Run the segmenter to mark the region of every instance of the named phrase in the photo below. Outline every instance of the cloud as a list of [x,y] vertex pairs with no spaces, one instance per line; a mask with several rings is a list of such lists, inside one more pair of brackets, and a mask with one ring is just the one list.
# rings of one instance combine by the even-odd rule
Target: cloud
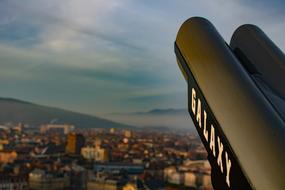
[[284,14],[281,10],[284,5],[281,1],[271,2],[266,1],[252,2],[241,0],[237,1],[185,0],[174,1],[170,0],[147,1],[115,0],[86,0],[82,1],[72,0],[28,0],[24,2],[13,0],[2,0],[0,4],[0,83],[2,90],[1,96],[9,96],[31,101],[75,110],[87,113],[107,113],[112,112],[148,110],[154,108],[187,107],[186,84],[177,66],[173,49],[173,44],[179,27],[186,19],[192,16],[202,16],[208,18],[228,42],[235,28],[243,23],[253,23],[259,25],[284,51],[285,47],[285,41],[283,37],[284,25]]
[[[84,44],[84,35],[113,44],[124,46],[128,46],[131,48],[139,48],[126,42],[114,33],[111,34],[103,28],[101,24],[106,21],[104,20],[105,15],[112,14],[112,11],[123,5],[123,1],[119,3],[113,0],[106,2],[99,0],[91,1],[89,0],[80,2],[75,0],[51,1],[43,1],[29,0],[23,3],[12,0],[2,2],[4,8],[10,10],[9,17],[3,15],[2,24],[6,24],[5,29],[14,32],[6,26],[10,24],[21,31],[15,31],[15,33],[21,33],[23,38],[25,38],[24,31],[20,30],[32,30],[33,27],[40,29],[39,34],[39,39],[38,43],[47,49],[60,50],[68,49],[72,47],[77,48],[83,47],[89,43]],[[106,22],[105,27],[111,30],[112,26]],[[36,34],[27,32],[29,35],[33,36]],[[13,20],[8,18],[13,17]],[[4,14],[7,11],[3,11]]]

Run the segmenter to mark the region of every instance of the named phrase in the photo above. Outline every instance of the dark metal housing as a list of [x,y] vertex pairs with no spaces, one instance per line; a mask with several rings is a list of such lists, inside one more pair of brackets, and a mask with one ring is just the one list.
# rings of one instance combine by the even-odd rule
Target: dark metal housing
[[189,112],[204,145],[209,154],[208,158],[212,167],[212,182],[215,189],[237,189],[280,190],[285,189],[285,134],[284,111],[285,77],[285,62],[284,55],[262,31],[253,25],[244,25],[235,32],[231,41],[231,47],[226,43],[214,27],[208,20],[198,17],[193,17],[184,22],[178,32],[175,44],[175,51],[178,64],[188,84],[188,102]]

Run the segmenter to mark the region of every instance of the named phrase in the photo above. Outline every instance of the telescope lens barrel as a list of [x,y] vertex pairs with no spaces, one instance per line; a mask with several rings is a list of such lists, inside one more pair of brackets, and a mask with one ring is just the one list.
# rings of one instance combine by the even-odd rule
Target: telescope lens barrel
[[259,88],[283,119],[285,122],[285,55],[271,40],[261,29],[254,25],[247,24],[239,27],[234,33],[231,40],[230,45],[233,51],[244,67],[249,73]]

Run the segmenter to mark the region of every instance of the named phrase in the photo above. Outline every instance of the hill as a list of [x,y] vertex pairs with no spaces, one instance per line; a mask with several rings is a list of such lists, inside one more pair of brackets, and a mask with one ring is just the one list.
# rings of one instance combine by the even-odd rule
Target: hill
[[79,128],[132,128],[132,126],[123,124],[94,116],[75,112],[53,107],[44,106],[20,100],[9,98],[0,98],[0,123],[2,124],[10,122],[17,123],[21,122],[27,124],[36,126],[41,124],[48,123],[52,121],[57,121],[57,123],[63,123],[72,124]]
[[171,108],[167,109],[154,109],[147,112],[138,112],[138,114],[151,115],[179,115],[184,114],[188,115],[188,113],[187,109],[178,109]]

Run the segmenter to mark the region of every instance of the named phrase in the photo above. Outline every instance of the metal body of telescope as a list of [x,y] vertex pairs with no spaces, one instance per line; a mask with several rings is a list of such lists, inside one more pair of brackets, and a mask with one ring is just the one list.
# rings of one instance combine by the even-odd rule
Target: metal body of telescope
[[233,189],[244,190],[248,189],[269,190],[280,190],[285,189],[285,84],[285,57],[282,51],[257,27],[253,25],[243,25],[236,30],[229,46],[218,33],[213,25],[204,18],[194,17],[185,21],[179,30],[175,43],[175,51],[178,64],[188,84],[188,108],[195,126],[208,153],[208,158],[212,168],[212,183],[214,188],[218,190],[227,189]]

